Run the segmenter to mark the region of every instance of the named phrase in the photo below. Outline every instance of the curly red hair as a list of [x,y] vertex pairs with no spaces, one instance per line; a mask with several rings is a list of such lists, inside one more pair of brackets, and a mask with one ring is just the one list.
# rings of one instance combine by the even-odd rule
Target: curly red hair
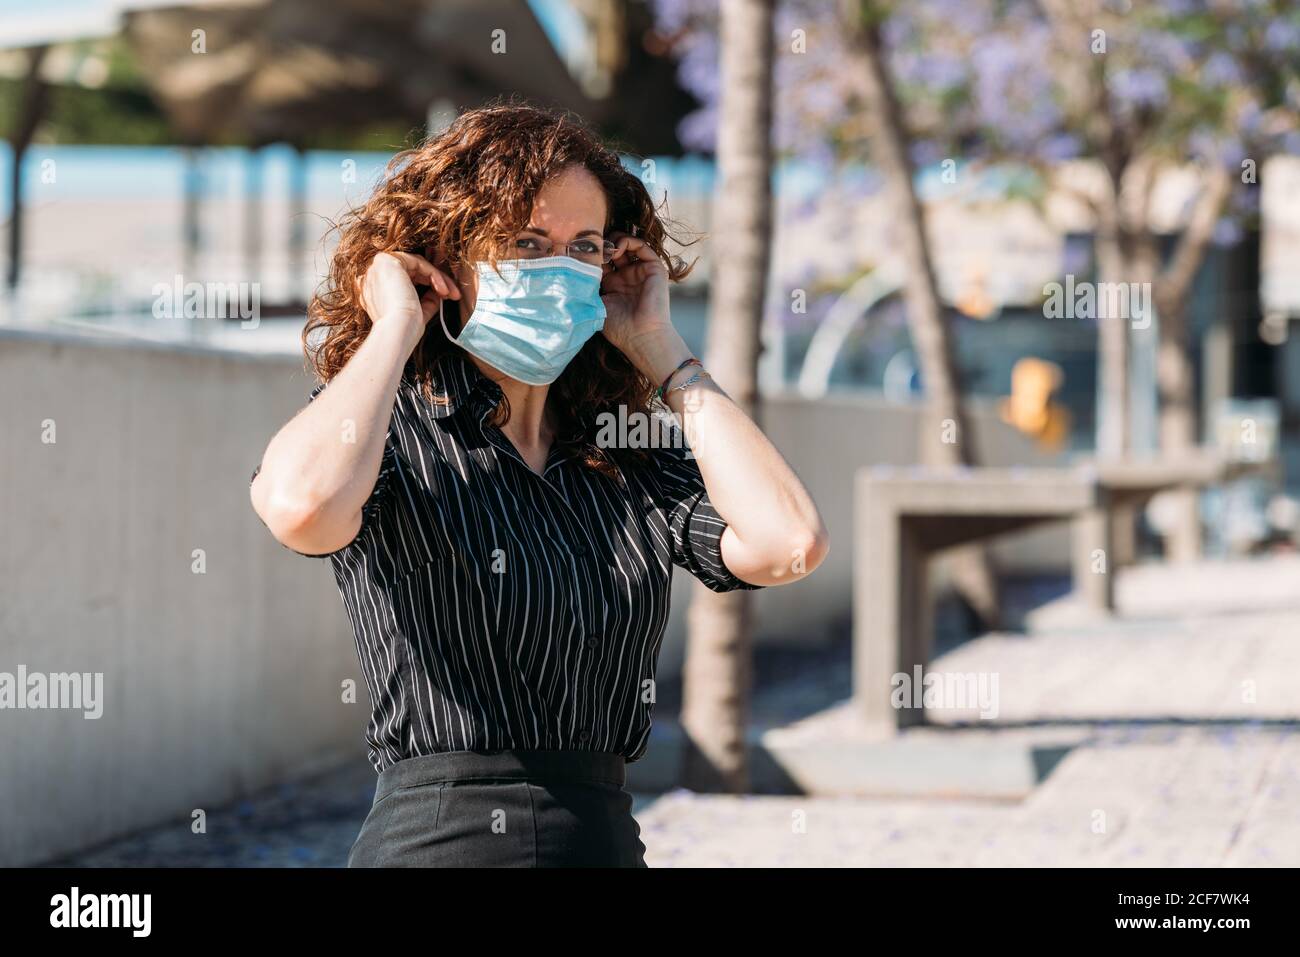
[[[337,226],[340,236],[326,281],[309,306],[303,341],[309,364],[321,381],[328,382],[341,370],[367,336],[372,324],[360,303],[359,282],[378,252],[434,252],[434,264],[453,276],[462,264],[497,260],[519,231],[527,226],[535,199],[545,182],[570,166],[585,168],[599,181],[608,199],[605,232],[619,231],[642,238],[664,263],[671,281],[684,279],[692,267],[665,250],[666,241],[674,240],[643,182],[623,165],[618,155],[581,124],[568,116],[514,103],[465,111],[444,131],[393,157],[384,180],[364,205],[347,213]],[[549,398],[559,423],[557,441],[576,448],[587,465],[608,473],[619,456],[633,450],[600,449],[595,445],[596,419],[601,412],[649,412],[654,386],[601,335],[591,338],[554,384]],[[407,362],[406,373],[417,381],[431,402],[446,401],[432,389],[432,370],[440,357],[458,348],[433,321]],[[510,417],[504,398],[491,421],[499,426]]]

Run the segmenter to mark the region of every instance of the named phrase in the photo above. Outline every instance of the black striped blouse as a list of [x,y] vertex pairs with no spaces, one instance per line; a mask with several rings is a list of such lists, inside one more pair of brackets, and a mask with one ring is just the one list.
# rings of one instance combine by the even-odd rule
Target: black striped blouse
[[409,757],[450,750],[565,749],[614,752],[636,761],[646,750],[654,707],[656,662],[668,619],[672,565],[682,566],[713,591],[758,588],[735,577],[724,565],[718,544],[725,526],[704,488],[698,467],[682,447],[652,448],[652,465],[620,468],[621,481],[599,473],[554,446],[541,476],[531,469],[501,430],[485,422],[500,400],[502,390],[459,353],[443,357],[434,384],[449,404],[431,404],[412,381],[401,380],[378,479],[363,509],[363,524],[355,540],[329,556],[351,625],[373,708],[365,739],[376,771]]

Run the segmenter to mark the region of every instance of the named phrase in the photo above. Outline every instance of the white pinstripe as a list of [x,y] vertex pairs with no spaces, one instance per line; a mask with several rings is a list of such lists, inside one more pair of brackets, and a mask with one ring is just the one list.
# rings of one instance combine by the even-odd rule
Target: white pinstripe
[[[642,682],[653,677],[668,616],[672,564],[680,565],[715,591],[754,589],[727,571],[718,546],[725,524],[712,507],[695,463],[677,443],[651,450],[653,466],[623,466],[621,483],[592,470],[555,447],[541,477],[529,468],[501,431],[484,423],[500,398],[500,389],[459,354],[444,358],[435,387],[450,397],[448,406],[431,405],[409,379],[400,384],[379,478],[363,510],[363,525],[353,542],[328,556],[350,620],[373,711],[365,734],[371,762],[378,771],[404,758],[448,750],[559,749],[610,751],[635,761],[647,745],[654,705],[641,703]],[[505,551],[505,573],[492,571],[494,549]]]

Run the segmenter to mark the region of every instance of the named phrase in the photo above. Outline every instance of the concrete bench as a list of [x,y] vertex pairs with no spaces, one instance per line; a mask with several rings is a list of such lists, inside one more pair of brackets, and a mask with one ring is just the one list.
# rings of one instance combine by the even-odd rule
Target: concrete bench
[[[1133,562],[1135,555],[1135,514],[1158,493],[1178,489],[1195,491],[1251,475],[1274,475],[1280,466],[1276,459],[1257,461],[1233,460],[1214,450],[1204,449],[1187,455],[1111,462],[1086,459],[1079,468],[1098,485],[1099,508],[1086,510],[1076,518],[1074,529],[1073,564],[1075,588],[1085,605],[1094,610],[1109,611],[1114,609],[1113,570]],[[1098,574],[1099,556],[1105,567],[1106,574]]]
[[[1099,519],[1106,513],[1102,493],[1093,475],[1079,469],[892,469],[875,467],[857,473],[854,542],[854,698],[869,727],[886,732],[925,721],[921,707],[895,708],[891,702],[895,674],[913,675],[915,667],[928,665],[932,644],[932,617],[928,589],[928,563],[935,554],[953,547],[1021,530],[1046,521],[1090,518],[1088,543],[1109,550],[1108,523]],[[1109,589],[1110,574],[1101,574],[1095,588]]]

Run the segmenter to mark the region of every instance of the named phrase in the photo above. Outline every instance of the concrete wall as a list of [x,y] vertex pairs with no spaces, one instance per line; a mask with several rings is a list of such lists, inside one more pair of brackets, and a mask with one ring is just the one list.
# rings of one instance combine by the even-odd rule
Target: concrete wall
[[[323,762],[359,752],[367,703],[341,704],[341,681],[359,677],[343,610],[327,564],[294,556],[271,539],[248,504],[247,479],[272,431],[302,405],[310,385],[295,360],[0,335],[0,341],[0,671],[103,672],[106,705],[98,721],[67,710],[0,710],[0,865],[39,860],[201,808],[213,808]],[[205,552],[206,573],[192,572],[196,548]],[[55,443],[41,442],[46,421],[54,422]]]
[[[86,720],[79,711],[0,710],[0,865],[39,861],[203,808],[213,808],[286,778],[361,752],[367,705],[352,642],[328,562],[296,556],[275,543],[248,505],[247,480],[271,434],[303,404],[311,383],[297,358],[0,331],[0,672],[103,672],[105,709],[99,720]],[[915,456],[916,411],[858,397],[815,403],[788,397],[767,404],[765,425],[811,488],[832,531],[832,553],[824,567],[805,583],[758,594],[759,641],[817,642],[848,622],[850,602],[850,493],[853,470],[866,463],[909,463]],[[989,408],[977,408],[974,429],[991,463],[1044,461],[1023,439],[999,425]],[[689,578],[682,576],[675,591],[674,616],[662,657],[663,674],[680,667]],[[1012,566],[1038,565],[1048,556],[1064,569],[1067,551],[1060,534],[1015,545]],[[356,680],[358,703],[343,703],[341,684]],[[204,573],[194,572],[195,549],[203,550]],[[52,422],[55,442],[42,441]]]

